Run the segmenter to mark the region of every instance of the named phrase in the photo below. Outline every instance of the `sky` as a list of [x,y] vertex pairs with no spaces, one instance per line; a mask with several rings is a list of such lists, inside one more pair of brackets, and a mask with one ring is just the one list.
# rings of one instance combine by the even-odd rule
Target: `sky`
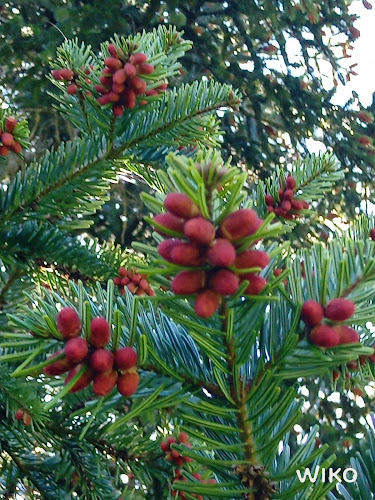
[[338,104],[343,104],[352,96],[352,91],[356,91],[359,94],[362,105],[367,106],[372,103],[372,93],[375,92],[375,0],[370,0],[373,5],[373,10],[368,10],[364,8],[361,0],[355,0],[350,9],[350,13],[361,17],[353,25],[360,30],[361,36],[355,41],[352,56],[349,60],[350,64],[359,63],[355,70],[358,74],[346,85],[339,85],[337,94],[332,101]]

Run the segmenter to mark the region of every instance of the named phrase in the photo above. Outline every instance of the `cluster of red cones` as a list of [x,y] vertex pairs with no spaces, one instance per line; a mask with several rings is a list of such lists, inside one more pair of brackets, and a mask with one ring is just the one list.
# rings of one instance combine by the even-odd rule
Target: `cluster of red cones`
[[259,275],[259,271],[269,265],[270,259],[266,252],[251,248],[254,242],[245,250],[238,250],[244,238],[253,235],[264,222],[258,217],[255,211],[248,209],[241,209],[229,214],[217,228],[212,222],[201,215],[199,208],[185,193],[169,193],[164,202],[167,212],[155,216],[153,220],[157,231],[164,236],[175,236],[166,239],[158,245],[158,251],[161,257],[171,263],[192,269],[179,271],[173,279],[171,285],[172,291],[177,295],[189,295],[196,294],[195,303],[195,311],[198,316],[205,318],[209,317],[215,313],[219,306],[223,296],[230,296],[236,293],[241,283],[245,281],[249,282],[244,294],[257,295],[263,290],[267,283],[266,279]]
[[9,151],[14,151],[13,152],[18,154],[22,152],[22,147],[20,143],[15,139],[14,132],[17,126],[17,120],[14,116],[10,116],[6,118],[6,119],[3,127],[0,127],[0,156],[7,156],[9,153]]
[[275,199],[272,195],[268,194],[265,197],[266,204],[268,212],[274,213],[280,217],[291,220],[300,217],[302,209],[308,209],[309,205],[306,201],[295,198],[296,182],[293,176],[289,176],[286,178],[285,187],[278,189],[278,199]]
[[[123,347],[113,352],[106,348],[111,338],[111,329],[105,318],[100,317],[94,318],[91,322],[91,332],[89,341],[79,335],[82,328],[80,319],[75,309],[68,307],[61,310],[57,318],[57,327],[66,342],[64,349],[58,351],[48,358],[52,362],[44,368],[45,375],[56,376],[68,372],[65,382],[66,384],[80,373],[79,377],[69,391],[74,393],[83,389],[93,382],[93,392],[100,397],[109,394],[117,384],[118,391],[125,396],[130,396],[136,392],[139,382],[139,375],[136,368],[138,358],[136,352],[131,347]],[[57,357],[56,361],[52,360]]]
[[[177,467],[174,471],[174,476],[172,482],[173,483],[177,481],[188,482],[187,478],[183,476],[182,469],[186,463],[192,463],[193,459],[185,456],[173,448],[173,444],[183,444],[189,448],[193,447],[189,441],[189,437],[187,433],[181,432],[176,439],[172,437],[167,438],[167,440],[162,442],[160,448],[165,454],[166,459]],[[214,479],[203,480],[201,474],[197,473],[192,473],[193,477],[204,484],[210,484],[208,483],[216,484],[216,480]],[[182,491],[173,489],[172,485],[172,496],[185,499],[187,495]],[[199,500],[204,500],[204,496],[190,492],[190,495]]]

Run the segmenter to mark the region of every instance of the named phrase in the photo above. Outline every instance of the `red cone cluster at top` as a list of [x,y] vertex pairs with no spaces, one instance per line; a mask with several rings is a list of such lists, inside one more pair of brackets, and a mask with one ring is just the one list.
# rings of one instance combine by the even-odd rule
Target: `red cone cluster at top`
[[167,237],[171,231],[175,237],[166,239],[158,245],[158,253],[166,260],[171,263],[192,268],[205,267],[205,270],[195,269],[181,271],[173,278],[171,286],[173,292],[177,295],[187,295],[196,294],[195,305],[195,311],[198,316],[205,318],[210,317],[219,307],[222,297],[233,295],[243,281],[250,281],[244,293],[252,295],[259,295],[268,282],[259,275],[259,270],[267,266],[270,260],[266,252],[249,248],[238,253],[236,246],[238,241],[255,233],[263,222],[252,209],[240,209],[228,215],[216,229],[213,223],[201,216],[198,206],[184,193],[172,193],[167,195],[164,204],[167,211],[154,217],[157,232]]
[[375,228],[374,228],[370,230],[370,237],[374,242],[375,240]]
[[[174,469],[174,476],[172,482],[179,481],[188,482],[188,479],[183,476],[181,468],[187,463],[193,462],[193,459],[185,456],[176,450],[171,448],[171,445],[176,444],[183,444],[189,448],[192,447],[188,436],[185,432],[181,432],[177,439],[170,437],[165,441],[162,442],[160,446],[161,450],[165,453],[165,458],[179,468]],[[202,480],[201,474],[195,473],[192,475],[203,484],[217,484],[215,479]],[[172,497],[186,498],[184,491],[174,490],[172,485]],[[190,495],[200,500],[204,500],[204,496],[193,493]]]
[[[139,382],[139,377],[136,367],[138,358],[136,352],[131,347],[123,347],[113,352],[106,348],[111,338],[110,326],[104,317],[94,318],[91,322],[91,333],[89,343],[85,338],[80,337],[81,329],[81,321],[75,309],[67,307],[60,311],[57,318],[57,327],[66,342],[64,349],[58,351],[47,358],[52,362],[44,368],[44,373],[51,376],[56,376],[68,372],[65,382],[66,384],[81,371],[85,368],[82,374],[70,390],[73,393],[80,391],[93,382],[93,392],[100,397],[109,394],[117,384],[118,391],[125,396],[130,396],[136,392]],[[56,361],[52,361],[57,356],[61,357]]]
[[141,105],[147,104],[147,100],[144,97],[156,95],[161,92],[166,90],[167,84],[165,83],[155,89],[147,89],[147,83],[144,77],[154,72],[154,66],[147,62],[147,55],[140,52],[130,55],[130,57],[126,56],[120,48],[111,43],[109,43],[108,50],[111,55],[104,60],[105,66],[100,77],[101,85],[95,85],[95,89],[101,96],[96,100],[102,105],[107,105],[112,104],[112,108],[114,116],[121,116],[125,109],[130,109],[135,107],[137,102]]
[[[316,345],[325,348],[333,347],[340,344],[356,343],[360,342],[359,334],[353,328],[339,323],[351,318],[355,312],[355,304],[348,299],[342,298],[335,298],[328,302],[325,308],[319,303],[313,300],[309,300],[304,303],[301,312],[301,319],[311,328],[310,333],[310,341]],[[330,321],[328,323],[322,323],[324,318]]]
[[155,294],[154,290],[150,286],[146,279],[146,275],[142,274],[138,274],[135,268],[131,271],[127,270],[123,267],[120,267],[119,272],[119,276],[115,277],[113,281],[115,285],[119,287],[121,295],[125,295],[125,287],[133,294],[139,296],[146,295],[150,296],[154,296]]
[[288,176],[286,179],[285,185],[283,189],[281,188],[278,190],[279,200],[276,200],[272,195],[268,194],[265,196],[265,200],[268,212],[274,213],[279,216],[291,220],[300,216],[301,210],[309,208],[309,204],[306,201],[295,198],[296,181],[293,176]]
[[18,154],[22,152],[22,147],[20,143],[15,140],[14,133],[15,129],[17,126],[17,119],[12,116],[7,117],[3,128],[0,126],[0,156],[7,156],[10,150]]

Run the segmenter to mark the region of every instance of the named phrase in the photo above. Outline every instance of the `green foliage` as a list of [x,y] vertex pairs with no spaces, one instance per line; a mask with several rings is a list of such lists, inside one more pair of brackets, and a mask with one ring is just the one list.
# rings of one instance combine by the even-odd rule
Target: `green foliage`
[[[171,498],[180,491],[179,497],[193,499],[200,495],[209,500],[224,498],[315,500],[334,498],[335,483],[298,481],[297,469],[334,466],[336,458],[333,443],[317,445],[316,436],[323,428],[321,420],[312,418],[319,426],[304,425],[300,439],[295,438],[296,425],[303,422],[306,402],[301,396],[306,384],[313,383],[325,392],[362,390],[374,378],[373,345],[375,246],[367,234],[374,222],[359,218],[345,235],[337,234],[333,242],[317,242],[311,237],[311,248],[298,250],[292,241],[281,241],[296,230],[293,226],[268,214],[255,233],[234,242],[239,253],[250,246],[268,252],[271,262],[263,269],[255,268],[268,284],[258,295],[246,295],[248,280],[230,297],[223,298],[218,312],[205,320],[195,313],[192,296],[174,296],[169,290],[169,277],[186,268],[160,260],[154,244],[135,243],[129,252],[83,235],[104,202],[111,185],[126,177],[147,187],[141,199],[152,213],[161,213],[166,193],[177,191],[188,195],[215,227],[238,208],[253,208],[263,217],[265,192],[276,195],[287,174],[279,168],[254,192],[245,173],[207,147],[218,144],[221,132],[214,111],[239,104],[239,97],[229,86],[204,80],[177,86],[143,107],[127,110],[121,118],[114,118],[110,109],[101,108],[94,98],[68,97],[59,83],[58,109],[79,131],[78,136],[33,160],[11,179],[4,181],[0,193],[0,434],[0,490],[4,498],[72,498],[96,500],[126,498]],[[98,398],[89,386],[76,393],[69,392],[78,376],[65,383],[64,376],[50,377],[42,370],[53,362],[48,357],[65,346],[57,325],[57,313],[67,305],[76,308],[82,322],[82,336],[90,338],[91,319],[99,316],[107,319],[112,333],[109,350],[131,345],[137,350],[140,385],[132,397],[123,397],[117,390]],[[360,343],[322,349],[312,344],[299,314],[304,301],[316,299],[324,306],[334,297],[348,297],[356,304],[356,314],[344,323],[354,326],[360,334]],[[125,51],[142,49],[158,69],[152,75],[154,87],[177,72],[180,58],[190,46],[175,29],[162,27],[150,33],[112,39]],[[298,196],[316,205],[343,178],[342,168],[330,154],[294,162],[287,171],[296,178]],[[72,66],[80,75],[83,90],[89,87],[83,68],[92,65],[89,81],[97,81],[107,44],[102,45],[100,58],[84,43],[65,41],[52,67]],[[118,274],[120,265],[137,266],[138,272],[149,275],[156,292],[153,297],[118,292],[111,278]],[[373,487],[372,452],[363,448],[351,462],[358,471],[357,487],[365,500]],[[193,447],[172,442],[171,450],[193,460],[183,463],[181,476],[159,447],[162,440],[182,431],[188,432]],[[275,18],[275,5],[266,1],[274,25],[288,13],[294,23],[313,8],[292,13],[289,8]],[[32,418],[29,427],[14,417],[20,407]],[[343,498],[350,498],[355,489],[340,487]],[[233,13],[244,37],[245,22]],[[260,60],[253,77],[264,77]],[[304,211],[301,220],[307,226],[311,212]],[[245,35],[250,53],[255,51],[254,43]],[[339,381],[332,382],[333,369],[341,374]],[[195,473],[215,482],[200,482]],[[354,369],[346,363],[363,359]],[[284,40],[278,37],[279,48],[283,54]],[[157,244],[161,236],[152,233]],[[278,276],[273,271],[285,268]]]

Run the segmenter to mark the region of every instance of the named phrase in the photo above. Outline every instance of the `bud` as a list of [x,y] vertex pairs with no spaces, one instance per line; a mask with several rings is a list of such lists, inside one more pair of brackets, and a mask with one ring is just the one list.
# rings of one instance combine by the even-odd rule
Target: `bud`
[[138,372],[134,371],[135,372],[128,372],[119,376],[117,380],[117,387],[119,392],[124,396],[129,396],[133,395],[136,391],[138,387],[140,378]]
[[309,300],[304,303],[301,312],[301,319],[308,325],[318,325],[322,321],[324,316],[323,307],[317,302],[313,300]]
[[117,58],[118,56],[117,50],[114,44],[112,43],[111,42],[108,46],[108,50],[112,57]]
[[[43,371],[46,375],[53,376],[59,375],[68,371],[75,365],[71,360],[66,357],[63,358],[51,364],[44,367]],[[47,358],[48,361],[52,359],[63,353],[63,350],[59,350]]]
[[[177,233],[183,234],[184,230],[184,225],[185,221],[182,219],[177,217],[172,214],[168,213],[163,213],[155,216],[153,220],[160,225],[168,229]],[[168,234],[164,233],[160,230],[156,228],[155,231],[164,236],[168,236]]]
[[105,65],[110,69],[110,70],[115,71],[119,70],[122,66],[122,63],[118,58],[114,57],[109,57],[104,60]]
[[258,219],[256,212],[252,210],[248,209],[241,209],[232,213],[226,217],[223,221],[220,226],[220,230],[224,237],[231,241],[239,239],[254,233],[253,232],[254,227],[257,223]]
[[121,68],[114,73],[113,78],[113,83],[117,85],[121,85],[122,84],[126,81],[127,77],[127,75],[124,69]]
[[136,366],[138,360],[138,356],[136,352],[133,348],[129,347],[123,347],[116,351],[115,356],[115,365],[117,369],[121,371],[125,371]]
[[337,298],[332,300],[326,305],[324,313],[325,313],[325,317],[333,321],[344,321],[352,317],[355,312],[355,304],[351,301],[347,299],[343,298]]
[[102,317],[98,317],[93,319],[91,323],[91,331],[90,344],[98,348],[102,348],[106,346],[110,340],[111,334],[110,327],[106,319]]
[[262,269],[268,265],[270,261],[270,257],[266,252],[257,250],[249,250],[241,253],[237,255],[234,266],[239,269],[246,269],[251,268],[258,267]]
[[70,69],[66,68],[64,68],[60,70],[60,79],[66,80],[68,81],[72,80],[74,76],[74,72]]
[[67,358],[74,363],[77,363],[83,360],[87,356],[88,352],[88,345],[85,339],[80,337],[76,337],[71,339],[66,343],[64,351]]
[[[79,391],[83,389],[89,385],[92,380],[93,376],[93,372],[91,368],[87,366],[85,371],[78,380],[73,386],[70,390],[69,392],[74,393]],[[65,380],[65,384],[67,384],[72,378],[76,376],[83,367],[83,365],[78,365],[74,369],[70,370]]]
[[202,249],[198,245],[191,243],[186,243],[184,242],[179,245],[175,246],[171,249],[170,254],[170,261],[175,264],[183,266],[198,266],[203,265],[204,261]]
[[293,210],[297,210],[298,211],[303,209],[303,204],[301,200],[292,199],[291,202],[291,206]]
[[326,348],[333,347],[339,344],[340,337],[337,331],[333,328],[326,325],[320,325],[314,327],[310,334],[310,338],[311,342],[320,347]]
[[236,251],[234,246],[227,240],[223,238],[218,238],[213,241],[209,248],[207,255],[208,262],[213,266],[222,267],[227,267],[233,265],[235,261],[236,257]]
[[135,53],[137,54],[133,54],[130,58],[130,62],[134,65],[142,64],[146,62],[147,60],[147,55],[143,53]]
[[66,307],[60,311],[57,317],[57,327],[59,331],[63,336],[63,337],[67,339],[78,336],[81,330],[81,322],[79,317],[77,313],[74,309],[70,307]]
[[182,240],[176,239],[165,239],[165,240],[161,242],[158,246],[158,251],[159,255],[169,262],[172,262],[171,257],[171,253],[172,249],[184,243]]
[[286,179],[286,185],[287,189],[290,189],[294,191],[296,187],[296,182],[293,176],[288,176]]
[[179,295],[188,295],[193,294],[197,292],[204,287],[206,279],[206,275],[204,271],[182,271],[176,275],[172,281],[171,288],[174,294]]
[[175,216],[187,219],[198,216],[201,213],[198,207],[186,194],[180,193],[171,193],[167,195],[164,201],[164,205],[167,210]]
[[192,241],[199,244],[204,245],[209,245],[215,237],[215,228],[213,224],[207,220],[202,217],[196,217],[187,221],[184,226],[184,235]]
[[12,133],[14,130],[17,124],[17,120],[15,117],[11,116],[8,116],[5,123],[5,127],[7,131],[7,132]]
[[357,343],[360,342],[360,338],[358,333],[352,328],[345,325],[338,325],[333,328],[337,331],[339,335],[339,344]]
[[22,149],[22,148],[21,144],[16,141],[13,141],[13,143],[10,147],[10,148],[13,152],[17,154],[21,153]]
[[251,273],[249,274],[245,274],[241,276],[241,282],[246,280],[250,282],[244,293],[246,294],[253,295],[259,295],[265,287],[267,284],[267,280],[264,278],[258,275]]
[[143,75],[152,74],[154,71],[154,66],[150,64],[146,63],[143,63],[139,65],[138,72],[140,74],[145,74]]
[[5,132],[1,134],[1,142],[2,142],[4,146],[8,147],[12,145],[14,141],[14,139],[13,135],[7,132]]
[[220,269],[222,270],[217,271],[211,279],[211,284],[214,291],[222,295],[233,295],[237,290],[239,286],[239,280],[238,276],[231,271],[224,269]]
[[112,391],[115,386],[117,381],[118,375],[116,371],[112,371],[108,373],[101,373],[95,376],[93,380],[93,391],[96,395],[100,396],[104,396],[108,394]]
[[104,349],[100,348],[93,353],[90,358],[90,365],[94,371],[103,373],[112,370],[114,362],[114,355],[111,351]]
[[204,290],[198,294],[196,298],[194,307],[195,311],[198,316],[203,318],[207,318],[213,315],[216,311],[220,305],[221,297],[216,293],[212,290]]

